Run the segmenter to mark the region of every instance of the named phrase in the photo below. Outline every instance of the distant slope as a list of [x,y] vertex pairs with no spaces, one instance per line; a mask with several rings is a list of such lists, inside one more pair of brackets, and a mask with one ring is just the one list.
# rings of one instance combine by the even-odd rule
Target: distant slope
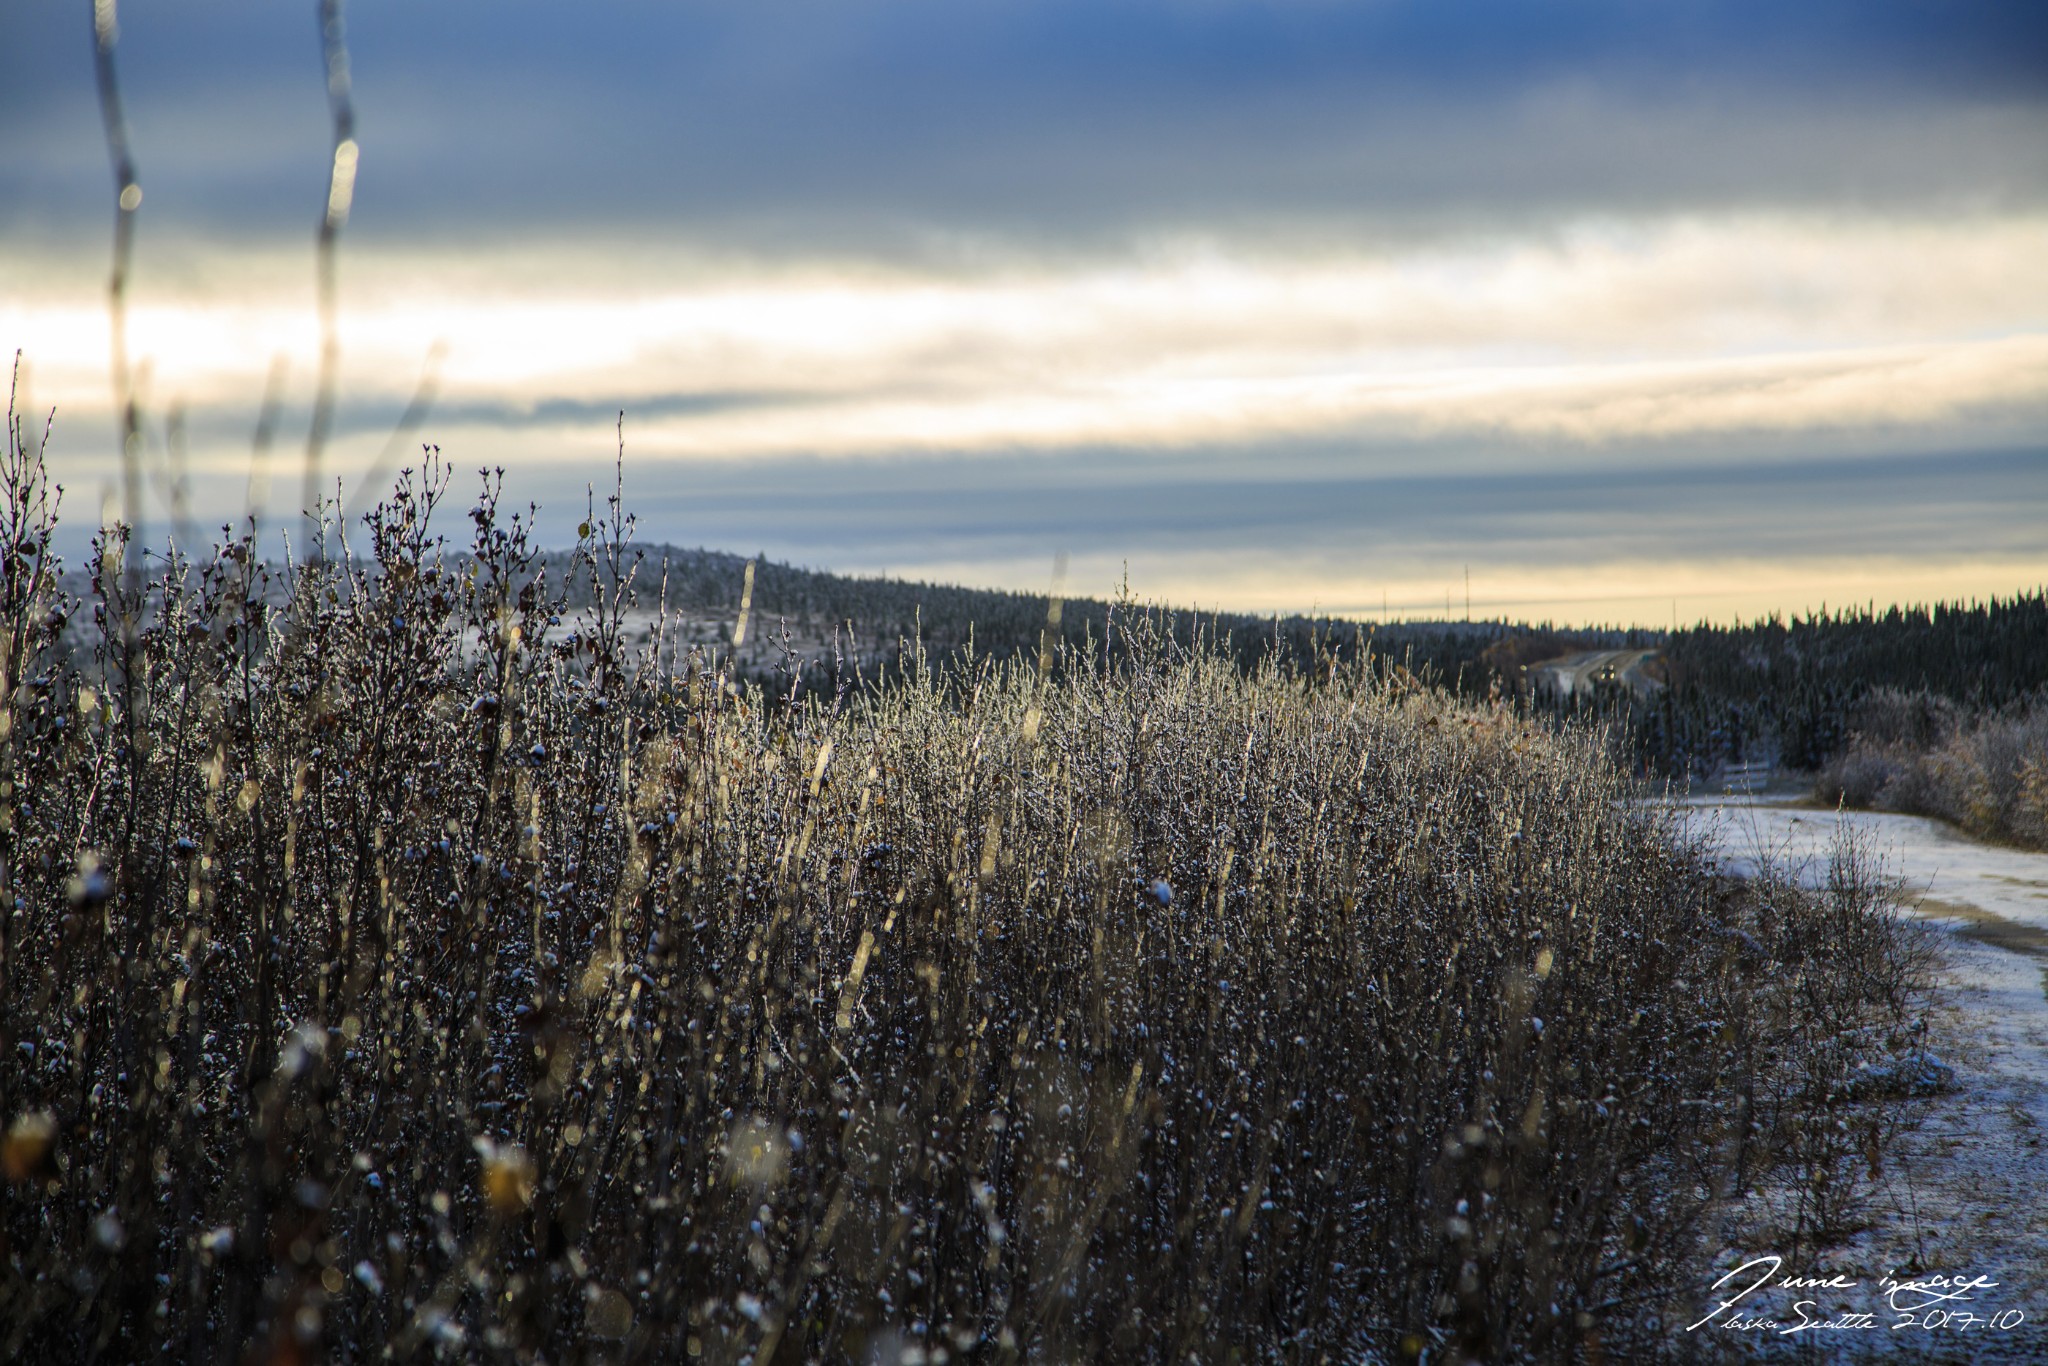
[[[748,633],[736,659],[738,676],[783,693],[800,670],[799,692],[835,689],[855,676],[879,684],[912,665],[919,650],[933,668],[1037,653],[1051,606],[1047,595],[887,578],[844,575],[716,550],[653,543],[629,547],[620,560],[638,643],[646,641],[660,611],[668,612],[667,638],[684,651],[729,652],[751,564],[753,577]],[[1576,652],[1653,645],[1662,633],[1605,629],[1565,630],[1499,621],[1385,623],[1303,615],[1198,612],[1134,597],[1120,605],[1097,597],[1063,597],[1058,636],[1073,651],[1103,649],[1115,623],[1142,617],[1179,643],[1221,645],[1245,668],[1272,657],[1309,672],[1330,658],[1349,661],[1366,649],[1383,664],[1470,697],[1523,694],[1532,665]],[[591,606],[598,584],[611,582],[607,567],[575,549],[540,552],[534,564],[576,612]],[[92,601],[94,584],[84,566],[71,566],[62,574],[62,590],[83,604]],[[283,604],[288,575],[276,565],[264,591],[275,607]],[[72,645],[81,646],[89,609],[73,621]],[[357,569],[374,579],[375,566],[357,561]]]
[[[778,644],[786,627],[790,647],[810,671],[829,676],[836,657],[873,679],[893,672],[919,643],[933,663],[958,660],[971,648],[975,658],[1005,659],[1037,650],[1048,619],[1048,596],[896,579],[847,576],[713,550],[653,544],[638,547],[632,597],[643,612],[664,607],[683,622],[683,638],[724,642],[737,617],[749,563],[755,566],[745,670],[764,682],[788,668]],[[1103,646],[1115,614],[1145,613],[1183,645],[1200,638],[1222,643],[1247,666],[1272,655],[1307,669],[1328,655],[1347,660],[1368,647],[1381,658],[1466,693],[1482,695],[1495,683],[1511,693],[1526,663],[1581,649],[1635,645],[1637,632],[1537,630],[1506,622],[1375,623],[1325,617],[1192,612],[1135,600],[1120,607],[1102,599],[1070,596],[1061,603],[1060,635],[1070,646]],[[573,551],[549,553],[549,577],[568,576],[573,606],[587,605],[593,585],[588,571],[572,573]]]

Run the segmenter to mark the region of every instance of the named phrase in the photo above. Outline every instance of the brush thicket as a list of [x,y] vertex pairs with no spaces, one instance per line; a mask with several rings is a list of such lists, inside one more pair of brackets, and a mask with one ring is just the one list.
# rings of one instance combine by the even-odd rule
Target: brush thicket
[[1882,910],[1828,915],[1826,953],[1798,932],[1811,901],[1732,891],[1650,816],[1589,736],[1548,733],[1353,663],[1246,670],[1126,602],[1079,646],[1050,630],[1042,657],[906,672],[889,686],[771,708],[704,655],[626,639],[633,580],[618,504],[584,525],[579,615],[488,478],[459,552],[430,529],[448,482],[432,461],[348,537],[279,568],[245,536],[124,578],[118,528],[96,542],[87,644],[67,637],[39,460],[10,429],[0,674],[0,1122],[8,1123],[0,1243],[0,1352],[10,1357],[365,1359],[449,1352],[464,1359],[1157,1359],[1405,1355],[1554,1358],[1655,1346],[1661,1307],[1699,1280],[1702,1225],[1733,1173],[1769,1164],[1819,1101],[1798,1041],[1901,1012],[1902,960]]

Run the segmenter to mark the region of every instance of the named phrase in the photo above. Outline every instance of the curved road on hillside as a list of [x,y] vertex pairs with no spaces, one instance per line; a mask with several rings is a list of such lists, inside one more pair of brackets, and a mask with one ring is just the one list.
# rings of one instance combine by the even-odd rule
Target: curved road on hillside
[[1657,653],[1653,648],[1583,652],[1543,663],[1531,669],[1534,681],[1563,695],[1582,694],[1591,695],[1600,682],[1618,682],[1640,695],[1651,695],[1661,690],[1662,685],[1642,672],[1642,666]]

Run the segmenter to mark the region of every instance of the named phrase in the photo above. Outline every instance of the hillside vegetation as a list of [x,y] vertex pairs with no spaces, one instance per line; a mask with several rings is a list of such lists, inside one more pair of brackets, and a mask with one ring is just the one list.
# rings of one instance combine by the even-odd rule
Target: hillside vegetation
[[2048,849],[2048,590],[1974,603],[1850,610],[1729,627],[1699,626],[1673,633],[1650,668],[1663,687],[1647,698],[1617,687],[1551,704],[1553,715],[1608,725],[1638,771],[1684,778],[1709,778],[1725,763],[1757,759],[1812,776],[1818,801],[1941,817],[1978,838]]
[[1797,770],[1816,771],[1848,745],[1865,698],[1879,692],[1926,697],[1950,709],[1985,714],[2029,706],[2048,690],[2048,589],[1982,602],[1824,612],[1790,621],[1777,617],[1731,628],[1702,625],[1675,632],[1662,648],[1665,691],[1655,712],[1642,716],[1643,744],[1666,768],[1709,767],[1720,759],[1760,751]]
[[[630,636],[624,526],[614,508],[566,562],[544,563],[486,478],[463,548],[439,540],[446,472],[410,472],[354,539],[367,550],[269,568],[232,537],[200,563],[141,557],[117,527],[96,542],[90,604],[58,594],[50,489],[10,423],[0,589],[0,1175],[0,1350],[11,1359],[369,1359],[1049,1360],[1458,1353],[1481,1359],[1634,1359],[1660,1349],[1671,1298],[1696,1293],[1718,1198],[1781,1177],[1800,1191],[1790,1247],[1830,1225],[1881,1136],[1849,1103],[1857,1068],[1905,1039],[1913,964],[1880,891],[1846,862],[1823,894],[1725,882],[1647,815],[1597,747],[1337,656],[1243,666],[1127,601],[1002,663],[973,657],[771,707],[715,653]],[[57,648],[72,617],[91,622],[83,654]]]
[[[734,656],[734,672],[776,693],[832,692],[857,680],[875,684],[899,675],[921,653],[936,668],[959,663],[967,653],[991,661],[1036,658],[1048,625],[1044,595],[879,578],[854,577],[712,550],[655,544],[636,547],[621,567],[631,573],[643,632],[664,609],[682,641],[727,647],[743,599],[750,605],[755,630]],[[1201,643],[1250,669],[1272,659],[1300,671],[1365,660],[1384,671],[1398,668],[1474,699],[1517,691],[1522,665],[1578,650],[1638,643],[1640,633],[1612,630],[1535,630],[1503,622],[1372,622],[1296,614],[1180,613],[1161,619],[1159,629],[1185,648]],[[1102,598],[1065,595],[1053,638],[1074,651],[1107,637],[1112,603]],[[593,580],[577,571],[577,551],[553,551],[537,561],[565,590],[567,605],[581,610],[593,602]]]

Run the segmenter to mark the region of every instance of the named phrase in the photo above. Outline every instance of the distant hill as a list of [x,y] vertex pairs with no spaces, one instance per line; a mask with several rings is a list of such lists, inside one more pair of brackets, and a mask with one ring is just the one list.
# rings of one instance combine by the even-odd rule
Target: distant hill
[[[836,689],[856,675],[872,684],[898,676],[920,650],[933,669],[1036,655],[1051,605],[1043,594],[840,574],[712,549],[653,543],[629,547],[623,559],[637,641],[645,642],[664,609],[671,641],[722,654],[730,650],[750,564],[753,572],[749,627],[737,660],[738,676],[781,694],[789,692],[793,673],[802,673],[796,692]],[[1142,617],[1185,647],[1200,641],[1223,647],[1245,668],[1272,657],[1309,671],[1331,658],[1349,662],[1366,649],[1379,661],[1468,696],[1517,693],[1528,665],[1583,650],[1656,644],[1662,633],[1605,629],[1570,630],[1499,621],[1376,622],[1298,614],[1200,612],[1134,599],[1120,605],[1095,597],[1067,597],[1061,603],[1059,638],[1073,651],[1103,649],[1115,621]],[[575,550],[542,551],[535,562],[575,611],[590,607],[599,578]],[[63,589],[83,602],[91,599],[92,583],[82,567],[71,565],[63,576]],[[281,604],[286,576],[271,577],[268,593]],[[73,622],[80,630],[91,615],[88,610]]]
[[[750,562],[754,568],[748,640],[740,662],[758,682],[787,681],[788,663],[777,643],[786,627],[790,649],[804,662],[807,687],[830,679],[839,660],[875,680],[897,671],[920,642],[929,662],[941,666],[967,657],[1001,660],[1036,652],[1048,621],[1047,595],[831,573],[713,550],[652,544],[638,547],[632,597],[638,610],[650,614],[665,605],[686,640],[729,642]],[[1273,656],[1306,669],[1331,656],[1348,661],[1366,647],[1381,658],[1468,694],[1483,695],[1496,681],[1509,692],[1522,665],[1576,650],[1637,644],[1641,632],[1538,630],[1508,622],[1374,622],[1302,615],[1194,612],[1135,601],[1121,607],[1099,598],[1071,597],[1061,603],[1060,636],[1070,647],[1103,646],[1115,614],[1142,614],[1186,646],[1198,638],[1221,643],[1245,666]],[[572,607],[587,605],[593,587],[589,574],[571,574],[573,551],[547,554],[550,579],[569,577]]]

